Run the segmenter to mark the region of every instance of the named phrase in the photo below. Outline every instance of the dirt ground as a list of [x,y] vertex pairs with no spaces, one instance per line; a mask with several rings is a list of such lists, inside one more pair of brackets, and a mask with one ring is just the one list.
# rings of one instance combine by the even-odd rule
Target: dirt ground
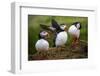
[[38,52],[33,55],[29,55],[29,59],[28,57],[29,61],[34,60],[51,60],[64,59],[77,59],[84,58],[88,58],[88,44],[85,42],[81,41],[80,44],[75,47],[68,46],[56,48],[56,47],[49,48],[49,50],[47,51]]

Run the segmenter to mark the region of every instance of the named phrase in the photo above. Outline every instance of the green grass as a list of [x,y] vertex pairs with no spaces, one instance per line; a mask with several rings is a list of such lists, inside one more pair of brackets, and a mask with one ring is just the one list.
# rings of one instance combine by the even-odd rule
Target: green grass
[[[38,39],[38,35],[41,29],[40,24],[45,24],[49,26],[51,25],[51,18],[54,18],[59,24],[63,23],[67,24],[68,27],[70,27],[72,23],[77,21],[81,23],[82,24],[82,28],[80,34],[81,32],[80,37],[80,39],[86,41],[87,43],[88,37],[88,18],[86,17],[80,17],[66,16],[43,16],[39,15],[41,16],[37,15],[29,15],[28,18],[28,54],[31,55],[36,53],[35,44]],[[68,47],[71,43],[71,38],[68,34],[68,40],[66,44]],[[51,39],[48,40],[50,44],[50,47],[52,47],[53,43],[53,36],[52,34]]]

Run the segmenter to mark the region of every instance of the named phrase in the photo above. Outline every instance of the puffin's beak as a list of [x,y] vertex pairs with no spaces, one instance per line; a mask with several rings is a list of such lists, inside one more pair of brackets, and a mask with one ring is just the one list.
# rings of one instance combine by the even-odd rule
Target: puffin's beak
[[67,25],[65,28],[65,31],[69,30],[68,29]]
[[47,33],[46,38],[49,38],[51,36],[48,34]]

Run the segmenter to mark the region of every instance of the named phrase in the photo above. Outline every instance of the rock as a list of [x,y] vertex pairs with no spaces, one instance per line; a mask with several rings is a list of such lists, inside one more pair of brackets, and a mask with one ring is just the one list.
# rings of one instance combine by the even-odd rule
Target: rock
[[55,47],[49,48],[49,50],[47,51],[38,52],[31,56],[30,55],[30,60],[51,60],[64,59],[73,59],[86,58],[88,57],[88,45],[85,43],[81,43],[81,44],[74,48],[69,47],[69,46],[57,48]]

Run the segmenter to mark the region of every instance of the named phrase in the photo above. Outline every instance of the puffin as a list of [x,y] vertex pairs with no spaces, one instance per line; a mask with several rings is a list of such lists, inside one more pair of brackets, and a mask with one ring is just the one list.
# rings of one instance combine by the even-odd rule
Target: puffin
[[54,46],[56,47],[60,47],[65,46],[66,43],[68,39],[67,29],[67,25],[65,24],[61,24],[59,25],[53,18],[52,21],[52,27],[56,29],[56,30],[54,38],[54,44],[55,42]]
[[72,47],[74,47],[79,44],[80,32],[81,27],[81,23],[79,22],[75,22],[69,27],[68,32],[72,37]]
[[48,51],[49,47],[49,41],[48,43],[47,39],[49,35],[48,32],[43,30],[44,31],[40,31],[39,36],[39,40],[36,42],[35,46],[37,51]]

